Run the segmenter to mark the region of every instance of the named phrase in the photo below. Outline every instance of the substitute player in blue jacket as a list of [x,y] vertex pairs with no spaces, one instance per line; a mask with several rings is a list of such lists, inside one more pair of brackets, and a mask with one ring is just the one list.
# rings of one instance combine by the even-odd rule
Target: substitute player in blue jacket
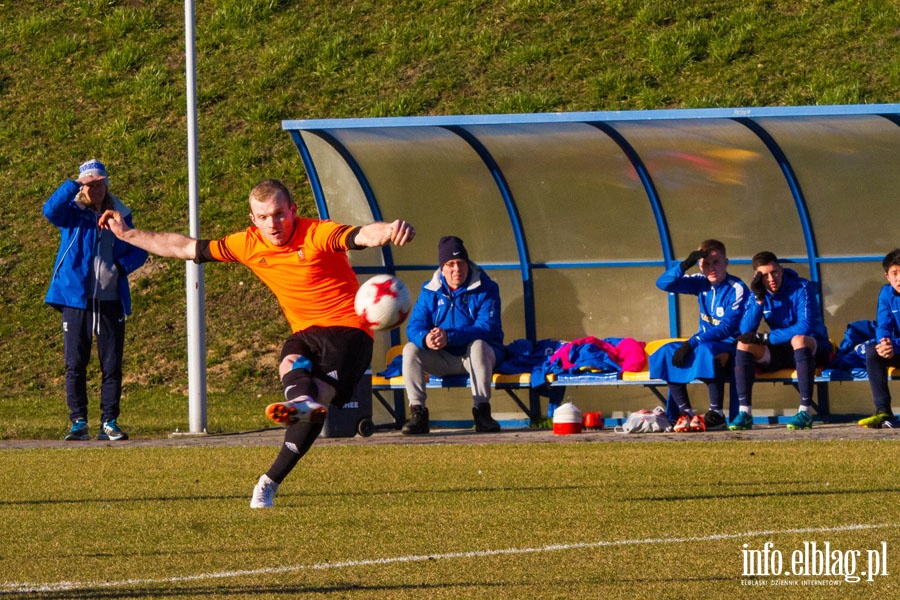
[[[811,407],[816,366],[825,366],[830,359],[832,348],[811,281],[801,277],[793,270],[783,268],[775,254],[766,250],[753,256],[752,265],[755,274],[750,286],[755,301],[749,301],[742,321],[735,359],[735,381],[741,410],[729,426],[731,430],[752,429],[752,388],[755,378],[755,370],[772,371],[794,367],[797,372],[800,406],[798,413],[787,422],[788,429],[803,429],[812,427]],[[762,334],[757,331],[764,317],[770,331]]]
[[891,396],[888,384],[887,373],[888,367],[900,367],[900,326],[900,248],[888,252],[883,261],[883,266],[887,283],[881,289],[878,297],[875,341],[868,343],[865,349],[866,368],[875,406],[875,414],[860,420],[858,425],[869,428],[896,427],[897,423],[891,405]]
[[454,235],[440,238],[438,246],[438,267],[430,281],[423,284],[407,325],[408,342],[403,349],[403,377],[410,405],[410,417],[402,428],[402,433],[409,435],[427,434],[430,428],[426,400],[425,373],[439,376],[469,373],[474,404],[473,413],[476,432],[494,432],[500,430],[500,424],[491,416],[490,401],[492,376],[495,365],[503,360],[504,354],[499,287],[478,265],[470,261],[462,240]]
[[[712,238],[705,241],[682,262],[669,268],[656,282],[658,288],[669,293],[691,294],[697,296],[699,308],[699,330],[684,342],[667,344],[650,356],[650,377],[667,380],[670,398],[677,404],[680,414],[674,429],[677,433],[724,429],[727,425],[723,410],[724,385],[734,372],[731,366],[741,319],[749,292],[746,285],[737,277],[727,273],[728,258],[724,244]],[[709,396],[709,411],[704,415],[694,415],[686,384],[695,379],[707,381]],[[700,273],[691,275],[684,274],[699,262]]]

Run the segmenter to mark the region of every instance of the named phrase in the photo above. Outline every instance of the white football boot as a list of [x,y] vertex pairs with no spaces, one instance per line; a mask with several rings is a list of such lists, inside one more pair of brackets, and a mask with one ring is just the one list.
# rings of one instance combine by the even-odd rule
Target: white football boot
[[259,479],[253,490],[250,505],[251,508],[273,508],[273,500],[280,484],[275,482],[264,473]]

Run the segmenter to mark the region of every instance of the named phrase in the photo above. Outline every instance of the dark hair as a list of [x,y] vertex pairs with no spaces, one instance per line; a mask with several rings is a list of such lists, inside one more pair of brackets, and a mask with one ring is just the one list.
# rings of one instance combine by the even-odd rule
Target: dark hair
[[711,251],[715,251],[723,255],[723,256],[727,256],[725,245],[721,241],[714,239],[707,239],[699,244],[699,249],[709,252]]
[[294,201],[290,192],[286,186],[280,181],[276,179],[264,179],[256,184],[252,189],[249,196],[250,200],[260,201],[280,195],[287,200],[289,205],[294,205]]
[[780,264],[776,255],[769,251],[762,251],[754,255],[752,259],[752,269],[755,271],[758,267],[773,264]]
[[887,273],[891,266],[900,265],[900,248],[895,248],[886,255],[882,263],[883,267],[885,273]]

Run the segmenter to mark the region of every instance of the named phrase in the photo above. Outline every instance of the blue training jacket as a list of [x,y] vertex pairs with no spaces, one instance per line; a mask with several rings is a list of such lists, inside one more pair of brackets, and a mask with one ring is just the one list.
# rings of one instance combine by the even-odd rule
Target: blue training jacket
[[894,348],[900,348],[900,295],[894,290],[890,284],[886,284],[881,288],[878,298],[875,335],[876,342],[886,337],[890,339]]
[[749,292],[747,287],[739,277],[729,274],[723,282],[713,286],[705,276],[699,273],[688,276],[684,275],[681,265],[677,263],[664,272],[656,282],[658,288],[667,292],[694,295],[698,297],[699,311],[699,331],[689,338],[692,348],[696,348],[701,342],[721,342],[729,344],[735,344]]
[[799,276],[794,270],[784,268],[781,288],[774,294],[767,291],[764,302],[760,305],[754,300],[747,302],[747,307],[741,323],[741,332],[756,332],[763,317],[770,329],[769,340],[771,344],[789,343],[792,337],[796,335],[812,336],[816,340],[820,348],[831,348],[828,334],[817,303],[812,282]]
[[498,364],[504,360],[505,355],[501,317],[499,286],[477,265],[469,260],[470,273],[467,285],[451,291],[439,269],[435,271],[432,279],[422,285],[419,296],[410,315],[406,330],[408,340],[424,350],[424,338],[434,326],[447,330],[448,345],[443,349],[457,356],[463,356],[471,342],[481,339],[489,343],[494,351]]
[[[64,307],[87,309],[91,295],[88,285],[90,270],[93,264],[100,232],[98,225],[99,214],[92,210],[83,208],[74,202],[81,187],[75,181],[66,180],[43,205],[43,213],[49,222],[60,229],[60,246],[55,260],[50,284],[44,302],[60,310]],[[114,261],[121,266],[127,275],[143,265],[148,256],[148,252],[115,238],[113,246]],[[124,314],[130,315],[132,308],[130,290],[127,277],[119,277],[117,290],[122,303]],[[128,225],[132,226],[131,210],[114,197],[114,209],[120,212]],[[110,231],[103,235],[113,235]]]

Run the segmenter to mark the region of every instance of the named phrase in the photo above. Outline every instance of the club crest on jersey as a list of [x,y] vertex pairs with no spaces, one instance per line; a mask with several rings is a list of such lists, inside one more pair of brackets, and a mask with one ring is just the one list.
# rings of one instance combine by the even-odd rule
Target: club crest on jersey
[[724,307],[720,307],[722,306],[716,308],[716,316],[720,318],[724,316]]
[[301,261],[303,261],[305,260],[305,256],[303,251],[302,249],[298,249],[297,252],[298,259]]

